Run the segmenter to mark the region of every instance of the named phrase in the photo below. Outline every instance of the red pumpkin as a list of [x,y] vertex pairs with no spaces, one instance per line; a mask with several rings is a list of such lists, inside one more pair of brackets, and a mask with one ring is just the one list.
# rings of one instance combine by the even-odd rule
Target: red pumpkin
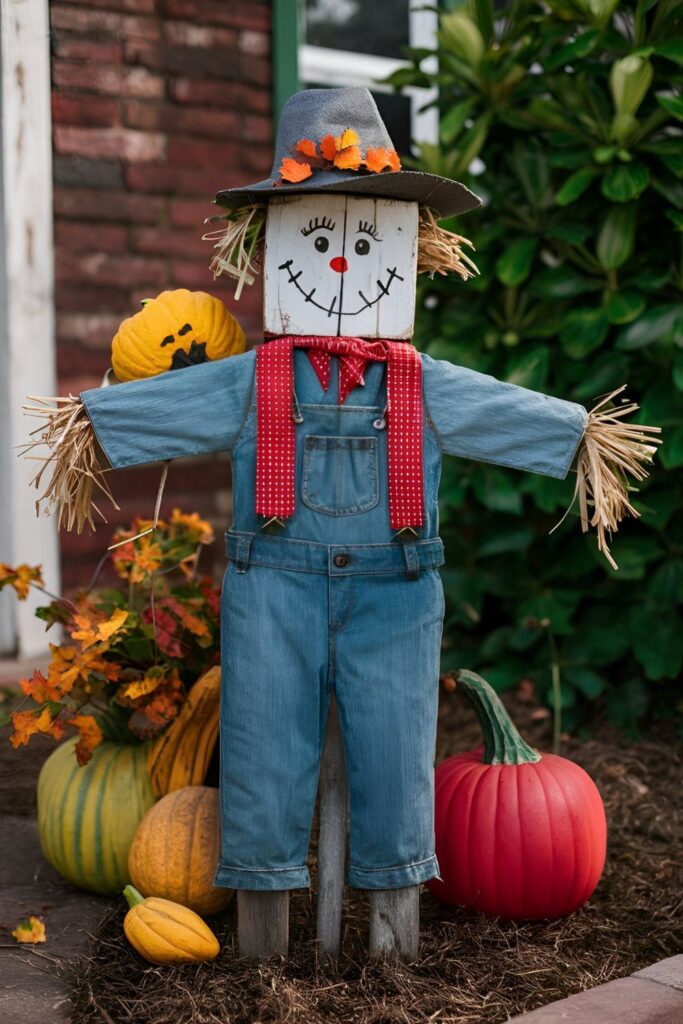
[[436,768],[436,850],[442,880],[431,880],[427,885],[441,902],[468,906],[485,913],[511,919],[558,918],[578,909],[592,895],[604,867],[606,848],[606,823],[603,803],[594,782],[580,766],[564,758],[535,751],[520,736],[491,686],[473,672],[458,671],[457,684],[475,706],[484,734],[485,748],[447,758]]

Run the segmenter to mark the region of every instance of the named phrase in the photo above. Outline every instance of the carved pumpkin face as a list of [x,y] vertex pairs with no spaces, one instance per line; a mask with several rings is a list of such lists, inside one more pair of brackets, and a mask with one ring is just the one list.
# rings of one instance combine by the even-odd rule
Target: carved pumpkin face
[[166,371],[198,363],[227,357],[245,351],[246,339],[242,328],[220,300],[204,292],[180,289],[163,292],[154,299],[147,300],[139,312],[122,322],[112,343],[112,366],[117,378],[122,381],[151,377]]

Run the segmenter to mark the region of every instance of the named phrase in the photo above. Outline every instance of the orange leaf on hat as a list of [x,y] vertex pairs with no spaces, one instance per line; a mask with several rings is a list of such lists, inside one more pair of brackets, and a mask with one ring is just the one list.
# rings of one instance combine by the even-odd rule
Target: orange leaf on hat
[[337,151],[336,140],[332,134],[328,134],[320,140],[320,150],[323,158],[328,161],[334,161]]
[[351,129],[346,129],[341,135],[336,138],[335,143],[337,151],[341,151],[350,147],[358,146],[360,142],[359,136],[355,130]]
[[311,166],[307,163],[299,162],[292,158],[284,157],[279,169],[280,174],[283,180],[294,183],[304,180],[312,175],[312,171]]
[[374,173],[380,173],[386,168],[393,170],[400,170],[400,164],[396,152],[383,147],[377,147],[375,148],[368,148],[365,160],[365,165],[368,170]]
[[308,157],[317,158],[317,151],[315,142],[309,139],[303,138],[296,143],[295,150]]
[[361,152],[359,146],[353,145],[336,154],[334,161],[334,165],[340,169],[358,170],[362,162]]

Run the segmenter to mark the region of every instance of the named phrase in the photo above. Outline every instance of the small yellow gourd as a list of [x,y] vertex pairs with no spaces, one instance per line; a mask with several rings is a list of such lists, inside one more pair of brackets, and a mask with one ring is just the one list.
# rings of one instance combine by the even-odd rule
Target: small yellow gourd
[[245,351],[246,337],[240,325],[219,299],[205,292],[178,289],[163,292],[153,299],[145,300],[141,310],[121,323],[112,343],[112,367],[119,382],[155,376],[170,369],[177,369],[197,363],[224,358]]
[[168,900],[156,897],[145,898],[131,885],[127,885],[123,891],[130,908],[124,920],[124,932],[129,942],[144,959],[156,965],[171,965],[212,960],[218,955],[220,948],[218,940],[212,931],[198,915],[188,908]]

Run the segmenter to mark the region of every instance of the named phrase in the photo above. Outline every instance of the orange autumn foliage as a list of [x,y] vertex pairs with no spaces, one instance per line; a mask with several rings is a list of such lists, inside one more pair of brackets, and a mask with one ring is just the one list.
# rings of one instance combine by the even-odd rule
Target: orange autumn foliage
[[336,137],[330,132],[320,139],[318,145],[311,139],[302,138],[294,145],[294,151],[302,156],[296,158],[284,157],[279,169],[282,182],[297,183],[310,177],[314,170],[328,170],[332,168],[343,170],[357,171],[363,169],[371,173],[397,172],[401,170],[400,160],[395,150],[382,147],[370,147],[363,158],[358,134],[353,128],[347,128]]

